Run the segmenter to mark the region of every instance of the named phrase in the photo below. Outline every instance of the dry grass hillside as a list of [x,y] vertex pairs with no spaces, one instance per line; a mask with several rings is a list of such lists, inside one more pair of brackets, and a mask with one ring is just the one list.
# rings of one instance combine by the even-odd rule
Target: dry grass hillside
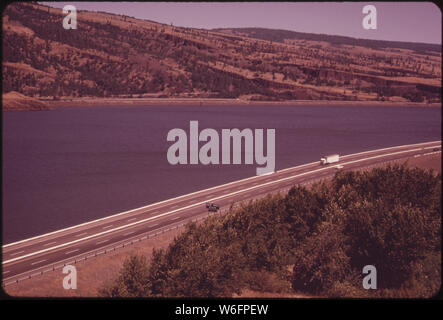
[[165,97],[234,98],[253,100],[361,100],[441,102],[441,47],[436,45],[398,43],[394,42],[352,40],[340,41],[339,37],[291,33],[287,35],[277,30],[262,29],[258,31],[227,29],[209,31],[200,29],[184,28],[114,14],[78,11],[78,30],[65,30],[62,26],[62,10],[32,3],[12,3],[3,11],[3,92],[15,91],[31,97],[51,99],[79,97]]

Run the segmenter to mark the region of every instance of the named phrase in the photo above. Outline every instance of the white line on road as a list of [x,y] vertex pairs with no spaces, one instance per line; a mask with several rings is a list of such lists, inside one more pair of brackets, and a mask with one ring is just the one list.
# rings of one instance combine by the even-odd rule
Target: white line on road
[[66,255],[69,254],[79,251],[79,249],[74,249],[76,250],[72,250],[65,253]]
[[40,260],[36,262],[31,263],[31,265],[33,265],[41,263],[47,260],[45,259],[41,260]]
[[132,221],[137,219],[137,217],[133,217],[135,218],[128,219],[127,222]]
[[25,251],[23,250],[18,252],[12,253],[9,255],[12,256],[23,253]]
[[79,237],[87,234],[87,232],[83,232],[83,233],[76,235],[75,236],[75,237]]
[[47,246],[57,243],[57,241],[52,241],[54,242],[47,243],[42,246]]
[[432,155],[441,153],[441,151],[438,151],[434,152],[430,152],[423,154],[424,156],[428,155]]
[[132,232],[125,233],[124,236],[127,236],[134,233],[136,231],[130,231]]
[[95,244],[97,245],[101,244],[108,241],[109,241],[109,239],[105,239],[105,240],[100,241]]

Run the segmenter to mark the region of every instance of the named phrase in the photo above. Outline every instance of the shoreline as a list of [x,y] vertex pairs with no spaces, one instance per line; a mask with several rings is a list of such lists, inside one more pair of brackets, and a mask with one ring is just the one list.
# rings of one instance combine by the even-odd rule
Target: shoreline
[[204,107],[211,106],[249,106],[306,106],[341,106],[356,107],[369,106],[386,107],[390,106],[401,107],[424,107],[441,108],[442,103],[429,103],[403,102],[375,101],[349,101],[327,100],[307,100],[263,101],[253,101],[237,99],[186,98],[75,98],[71,99],[51,100],[40,100],[52,108],[71,107],[97,107],[118,106],[122,107],[129,106],[159,106],[163,105],[184,106],[200,106]]

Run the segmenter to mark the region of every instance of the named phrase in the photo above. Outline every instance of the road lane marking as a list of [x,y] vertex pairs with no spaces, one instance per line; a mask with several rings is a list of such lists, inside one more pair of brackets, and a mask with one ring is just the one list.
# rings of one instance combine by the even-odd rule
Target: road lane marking
[[31,263],[31,265],[33,265],[41,263],[47,260],[45,259],[35,262]]
[[423,154],[424,156],[427,155],[432,155],[441,153],[441,151],[437,151],[433,152],[430,152]]
[[75,235],[75,237],[79,237],[87,234],[87,232],[82,233],[77,235]]
[[108,241],[109,241],[109,239],[105,239],[105,240],[100,241],[95,244],[97,245],[101,244]]
[[[219,188],[222,188],[229,185],[235,184],[257,178],[261,177],[263,176],[254,176],[246,178],[240,180],[234,181],[221,185],[201,190],[180,196],[144,206],[142,207],[133,209],[102,218],[101,218],[83,223],[37,236],[11,243],[2,246],[3,248],[33,240],[58,233],[76,228],[97,222],[116,217],[133,212],[139,211],[171,201],[177,200],[186,197],[200,193],[202,193]],[[341,157],[349,157],[363,154],[368,153],[373,153],[382,151],[386,150],[395,149],[406,147],[410,147],[418,145],[425,145],[437,143],[441,145],[441,141],[433,141],[429,142],[426,142],[408,145],[397,146],[373,150],[347,155]],[[290,170],[294,170],[314,164],[318,164],[319,160],[314,162],[284,169],[274,172],[278,173]]]
[[134,233],[136,231],[132,231],[130,232],[126,233],[122,236],[127,236]]
[[22,251],[16,252],[10,254],[8,255],[12,256],[23,253],[24,252],[25,252],[23,249]]
[[47,246],[57,243],[57,241],[52,241],[54,242],[47,243],[42,246]]
[[132,221],[137,219],[137,217],[133,217],[135,218],[128,219],[127,222]]
[[3,271],[3,274],[9,273],[11,271],[7,270],[9,271]]
[[[201,202],[197,203],[164,213],[128,224],[111,229],[80,239],[75,240],[50,248],[45,249],[35,252],[19,257],[7,260],[1,263],[4,264],[22,259],[31,256],[45,252],[82,241],[95,237],[102,235],[135,225],[139,224],[180,211],[202,204],[206,203],[206,200]],[[283,178],[269,182],[256,186],[254,186],[247,188],[211,199],[210,201],[226,198],[230,196],[266,186],[267,185],[273,184],[292,179],[302,176],[309,175],[321,171],[334,169],[334,167],[327,166],[317,169]],[[361,159],[340,163],[340,165],[345,165],[353,163],[361,162],[383,157],[386,157],[403,153],[408,153],[420,150],[423,148],[414,148],[416,149],[405,150],[386,154],[378,155]]]
[[79,251],[79,249],[74,249],[76,250],[72,250],[65,253],[65,255],[73,253]]

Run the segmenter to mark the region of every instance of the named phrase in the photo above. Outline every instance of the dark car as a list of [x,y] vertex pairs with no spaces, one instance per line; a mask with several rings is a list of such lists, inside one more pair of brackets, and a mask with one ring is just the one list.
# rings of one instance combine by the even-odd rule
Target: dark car
[[211,203],[207,202],[206,205],[206,209],[207,207],[208,211],[213,212],[217,212],[219,209],[219,205],[214,203]]

